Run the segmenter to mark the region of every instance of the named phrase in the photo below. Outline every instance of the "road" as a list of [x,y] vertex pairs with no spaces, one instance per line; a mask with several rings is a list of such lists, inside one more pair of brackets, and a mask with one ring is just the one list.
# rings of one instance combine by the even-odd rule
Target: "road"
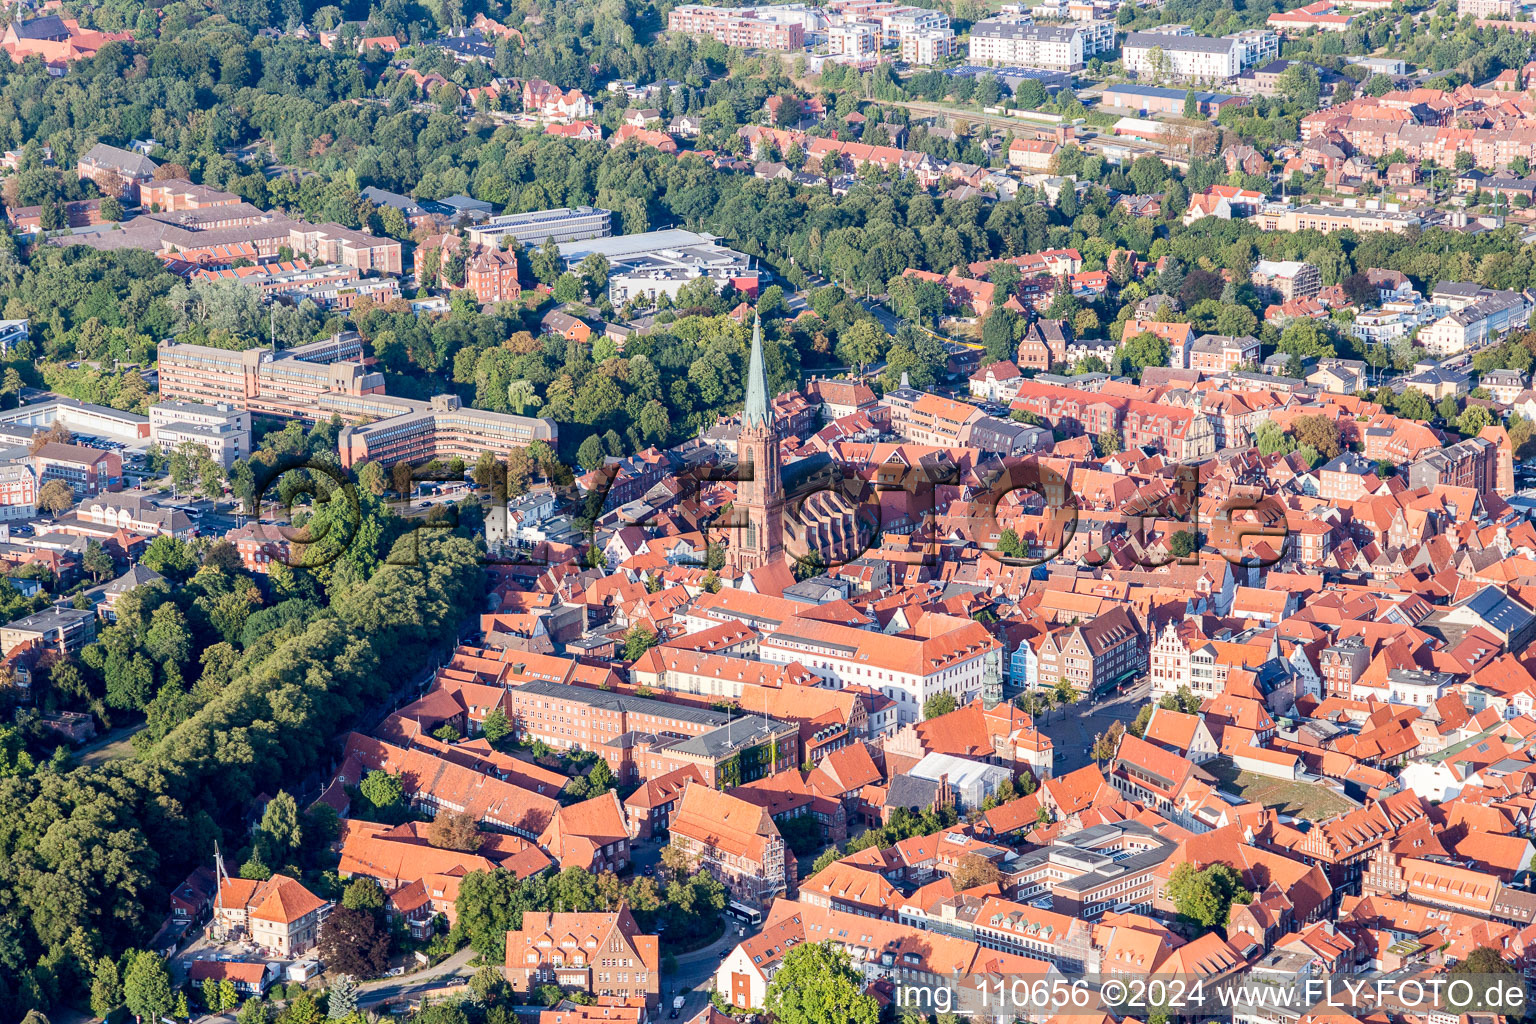
[[467,946],[438,964],[414,973],[395,978],[386,978],[360,983],[359,1007],[367,1008],[419,995],[423,992],[440,988],[454,979],[469,979],[476,970],[470,964],[476,954],[471,947]]

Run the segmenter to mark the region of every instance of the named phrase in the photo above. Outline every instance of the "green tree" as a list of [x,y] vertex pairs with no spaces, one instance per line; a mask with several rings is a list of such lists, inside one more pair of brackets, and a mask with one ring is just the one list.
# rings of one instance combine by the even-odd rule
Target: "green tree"
[[285,863],[285,859],[302,843],[302,831],[297,804],[293,797],[285,791],[281,791],[266,804],[257,833],[257,845],[263,861],[273,865]]
[[348,909],[365,911],[375,913],[383,910],[386,900],[382,887],[373,879],[364,877],[351,880],[343,891],[342,905]]
[[144,1021],[157,1021],[171,1012],[175,1002],[172,984],[164,959],[157,954],[148,951],[134,953],[123,980],[123,999],[130,1012]]
[[1169,351],[1168,342],[1148,330],[1139,334],[1133,338],[1123,342],[1115,354],[1115,361],[1121,373],[1131,375],[1139,379],[1143,370],[1148,367],[1162,367],[1168,365]]
[[375,813],[389,815],[403,811],[403,787],[400,777],[381,770],[373,770],[366,775],[359,786],[360,793],[368,802]]
[[638,659],[648,650],[658,644],[658,639],[655,633],[643,626],[637,624],[626,633],[624,641],[624,657],[631,661]]
[[111,557],[102,546],[99,541],[90,540],[82,557],[82,566],[92,577],[98,583],[114,572],[115,565]]
[[594,433],[582,441],[577,452],[577,460],[582,469],[590,471],[600,468],[603,464],[605,456],[600,437]]
[[1194,532],[1187,530],[1180,530],[1170,536],[1169,545],[1170,551],[1176,558],[1186,558],[1194,554],[1198,544],[1198,540]]
[[1196,869],[1193,864],[1186,862],[1178,865],[1170,877],[1167,889],[1170,898],[1180,916],[1207,929],[1226,926],[1233,902],[1243,904],[1251,903],[1252,895],[1243,887],[1241,877],[1229,866],[1223,863],[1213,863],[1202,869]]
[[852,966],[848,954],[827,941],[802,943],[788,950],[768,987],[763,1007],[779,1024],[876,1024],[880,1014],[878,1001],[863,993],[863,978]]
[[1469,437],[1475,436],[1491,424],[1492,418],[1486,407],[1479,405],[1468,405],[1457,420],[1457,428],[1464,436]]
[[923,708],[924,720],[935,718],[954,711],[958,708],[958,701],[953,694],[946,691],[934,694],[925,701]]
[[1260,452],[1265,455],[1286,454],[1295,450],[1296,445],[1282,427],[1267,418],[1257,428],[1254,435],[1254,441]]
[[335,979],[327,995],[327,1017],[332,1020],[345,1020],[358,1011],[358,987],[356,982],[350,975],[342,974]]
[[90,997],[91,1010],[96,1016],[104,1018],[113,1010],[122,1005],[124,1000],[124,993],[117,962],[109,956],[104,956],[98,959],[93,975]]
[[484,717],[481,724],[482,734],[487,741],[493,745],[498,744],[511,733],[512,728],[503,710],[498,706],[493,708]]

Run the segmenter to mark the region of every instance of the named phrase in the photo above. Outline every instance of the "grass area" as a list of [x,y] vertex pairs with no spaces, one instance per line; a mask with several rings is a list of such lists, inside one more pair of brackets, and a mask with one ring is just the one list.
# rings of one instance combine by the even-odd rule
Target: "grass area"
[[1319,820],[1354,809],[1358,805],[1330,789],[1320,785],[1277,779],[1237,769],[1229,759],[1222,756],[1200,766],[1217,779],[1224,790],[1241,796],[1246,800],[1277,809],[1279,813],[1307,820]]

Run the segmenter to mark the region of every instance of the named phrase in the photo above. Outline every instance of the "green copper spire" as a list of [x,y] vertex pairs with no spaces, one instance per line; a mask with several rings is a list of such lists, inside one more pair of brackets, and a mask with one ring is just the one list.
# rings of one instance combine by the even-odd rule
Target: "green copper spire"
[[748,382],[743,422],[743,427],[770,426],[772,421],[771,407],[768,399],[766,377],[762,348],[760,313],[755,318],[748,375]]

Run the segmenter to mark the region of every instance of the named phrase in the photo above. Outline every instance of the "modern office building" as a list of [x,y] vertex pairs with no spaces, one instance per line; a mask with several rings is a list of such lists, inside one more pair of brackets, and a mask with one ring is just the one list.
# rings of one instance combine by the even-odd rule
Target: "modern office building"
[[168,451],[188,442],[194,443],[206,450],[211,458],[227,469],[237,460],[249,455],[251,448],[251,419],[248,411],[227,403],[211,405],[196,402],[168,401],[150,407],[151,442]]
[[611,233],[611,210],[585,206],[576,208],[564,208],[497,216],[468,230],[470,244],[499,246],[503,238],[509,238],[523,248],[537,247],[552,239],[558,243],[608,237]]
[[391,397],[385,393],[383,376],[352,360],[360,353],[354,340],[342,335],[277,355],[264,348],[235,351],[163,341],[159,349],[160,393],[165,399],[228,406],[254,414],[313,422],[336,415],[346,422],[338,443],[345,467],[367,459],[389,463],[457,456],[472,460],[485,450],[504,452],[539,441],[556,443],[556,426],[553,421],[464,408],[456,395],[441,395],[427,401]]
[[717,290],[729,284],[744,294],[756,296],[765,274],[757,269],[752,257],[719,244],[714,236],[681,229],[664,230],[559,244],[559,249],[566,266],[573,269],[587,256],[595,253],[603,255],[609,262],[609,299],[616,307],[635,297],[652,300],[663,293],[675,299],[682,286],[705,275],[713,280]]

